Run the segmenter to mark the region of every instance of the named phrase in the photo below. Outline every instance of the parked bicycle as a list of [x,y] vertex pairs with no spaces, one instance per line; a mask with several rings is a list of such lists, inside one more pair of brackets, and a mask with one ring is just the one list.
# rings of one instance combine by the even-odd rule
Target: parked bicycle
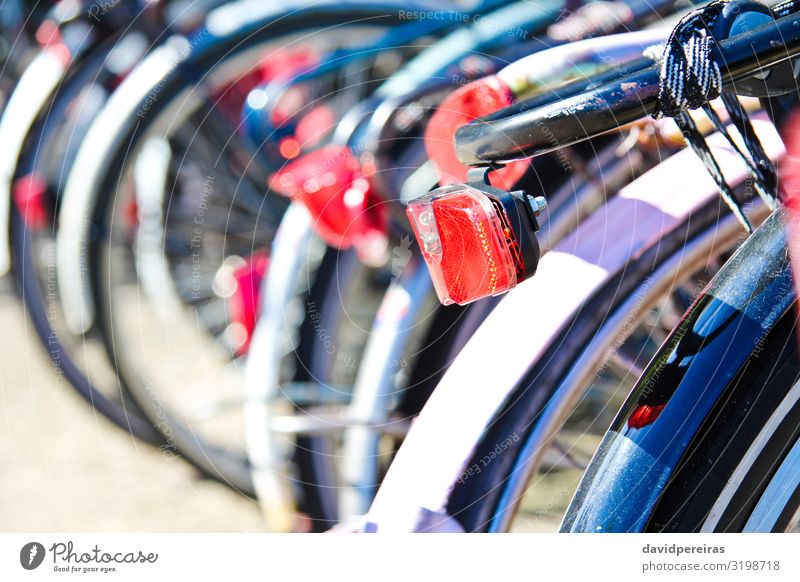
[[294,0],[290,3],[162,0],[101,8],[89,2],[65,0],[40,9],[13,2],[0,21],[0,225],[0,271],[9,273],[56,374],[113,424],[161,450],[189,478],[199,472],[256,501],[272,531],[643,531],[787,531],[800,521],[795,256],[800,115],[795,67],[800,50],[797,1],[715,0],[695,6],[673,0],[568,2]]

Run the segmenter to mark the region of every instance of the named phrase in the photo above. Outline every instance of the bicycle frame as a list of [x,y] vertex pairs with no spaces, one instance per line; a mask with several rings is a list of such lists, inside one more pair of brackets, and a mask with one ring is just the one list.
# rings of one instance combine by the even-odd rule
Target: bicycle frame
[[[608,75],[568,85],[560,95],[513,106],[460,128],[455,139],[458,157],[464,164],[483,165],[545,154],[605,133],[654,113],[658,102],[660,65],[647,57]],[[796,57],[800,52],[800,14],[793,14],[719,42],[717,48],[724,91],[763,68],[769,68]]]

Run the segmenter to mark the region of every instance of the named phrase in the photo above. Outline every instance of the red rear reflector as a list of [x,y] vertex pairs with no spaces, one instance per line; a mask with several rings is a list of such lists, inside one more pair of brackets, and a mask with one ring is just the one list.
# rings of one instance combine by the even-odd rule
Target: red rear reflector
[[38,230],[47,226],[49,215],[46,198],[47,187],[46,180],[37,174],[31,174],[15,180],[13,194],[14,201],[27,227],[32,230]]
[[410,202],[407,211],[440,300],[445,305],[456,303],[461,305],[510,290],[524,278],[525,268],[516,238],[502,206],[486,194],[468,185],[460,184],[447,186]]
[[800,215],[800,111],[795,110],[788,118],[784,125],[782,135],[783,140],[786,145],[786,154],[781,161],[780,169],[783,204],[792,212],[793,219]]
[[58,24],[51,20],[45,20],[39,27],[36,32],[35,35],[37,41],[41,47],[46,47],[55,44],[62,43],[62,38]]
[[261,300],[260,296],[261,284],[268,268],[269,258],[265,255],[253,255],[240,267],[234,270],[233,277],[236,283],[236,290],[229,299],[230,305],[231,322],[239,325],[243,333],[242,341],[238,348],[238,353],[245,353],[248,349],[255,328],[258,309]]
[[317,51],[309,46],[305,46],[292,49],[281,49],[270,51],[266,54],[260,64],[259,68],[260,82],[266,82],[271,81],[277,78],[288,78],[294,74],[307,70],[319,63],[319,55]]
[[40,26],[36,32],[36,39],[42,48],[46,49],[49,55],[53,57],[65,66],[70,62],[71,56],[69,48],[64,44],[60,29],[57,23],[50,20],[45,20]]
[[266,53],[259,65],[240,76],[234,82],[224,86],[215,92],[213,100],[229,118],[234,125],[238,125],[242,106],[247,98],[248,94],[260,84],[271,82],[277,79],[286,79],[315,65],[318,61],[317,53],[308,47],[302,47],[295,50],[281,49]]
[[312,98],[308,87],[302,86],[294,86],[288,88],[284,93],[279,96],[277,102],[271,111],[270,119],[273,125],[277,127],[287,123],[300,113],[303,108],[306,107]]
[[[436,164],[443,185],[465,182],[468,168],[458,160],[453,143],[454,134],[458,128],[480,117],[486,116],[512,104],[514,100],[514,95],[506,84],[495,76],[490,76],[469,84],[455,91],[444,99],[428,123],[425,133],[425,145],[428,156]],[[513,162],[493,172],[490,178],[493,185],[510,191],[526,171],[529,165],[529,161],[521,160]]]
[[331,247],[344,248],[366,245],[373,249],[378,238],[385,239],[387,218],[385,210],[371,188],[369,181],[358,160],[347,147],[330,145],[290,162],[272,178],[271,185],[272,189],[304,204],[315,219],[315,229]]
[[334,111],[328,106],[323,104],[315,108],[301,118],[298,122],[295,131],[295,139],[305,148],[309,149],[321,142],[323,138],[327,135],[335,128],[337,121]]

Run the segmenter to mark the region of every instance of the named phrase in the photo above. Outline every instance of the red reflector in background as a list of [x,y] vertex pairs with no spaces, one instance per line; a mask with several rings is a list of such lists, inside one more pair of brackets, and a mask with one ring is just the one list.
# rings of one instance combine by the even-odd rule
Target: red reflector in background
[[341,248],[363,245],[374,247],[377,237],[385,238],[387,217],[378,197],[373,192],[368,178],[357,159],[347,147],[331,145],[303,156],[289,163],[272,178],[271,185],[272,189],[304,204],[315,219],[315,229],[330,246]]
[[335,128],[337,121],[334,111],[328,106],[324,104],[316,107],[308,113],[302,116],[298,122],[295,131],[295,138],[303,148],[311,148],[316,145]]
[[236,283],[236,290],[229,299],[231,322],[239,325],[244,333],[243,341],[238,349],[239,353],[245,353],[248,349],[256,323],[259,305],[261,300],[260,293],[262,281],[267,271],[269,260],[266,255],[254,255],[246,259],[244,264],[233,272],[233,276]]
[[[458,128],[476,119],[493,113],[513,103],[514,96],[508,86],[495,76],[488,76],[458,89],[443,100],[430,120],[425,130],[425,145],[428,156],[435,164],[440,173],[442,185],[465,182],[468,168],[458,160],[453,143],[454,134]],[[528,161],[521,160],[513,162],[493,172],[490,177],[492,185],[510,191],[530,166]]]
[[44,178],[36,174],[31,174],[15,180],[13,194],[14,201],[27,227],[32,230],[38,230],[47,226],[49,215],[46,198],[47,184]]
[[653,406],[647,405],[641,405],[636,408],[628,419],[627,423],[630,428],[639,429],[655,422],[665,407],[665,403],[660,405]]

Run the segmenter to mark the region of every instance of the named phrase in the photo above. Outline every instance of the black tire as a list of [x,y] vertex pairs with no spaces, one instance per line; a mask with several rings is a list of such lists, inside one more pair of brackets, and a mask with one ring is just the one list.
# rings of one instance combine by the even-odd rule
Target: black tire
[[[366,342],[368,329],[363,325],[372,319],[359,321],[352,309],[362,310],[368,314],[376,311],[389,279],[386,273],[364,267],[354,251],[338,251],[329,247],[315,276],[306,300],[308,305],[313,304],[319,319],[306,316],[301,327],[300,342],[293,356],[296,361],[293,381],[332,386],[336,389],[344,389],[353,384],[355,372]],[[297,484],[301,491],[297,508],[312,520],[312,532],[325,532],[339,522],[335,465],[335,446],[329,436],[309,434],[296,436],[293,458],[298,474]],[[331,351],[320,337],[314,321],[320,322],[331,336],[335,349]],[[294,403],[298,413],[314,414],[315,403]]]
[[164,444],[163,437],[153,426],[139,407],[124,390],[118,390],[118,398],[108,398],[107,391],[98,389],[77,366],[60,340],[56,327],[52,324],[47,312],[47,303],[39,283],[31,254],[33,243],[31,236],[16,208],[12,206],[11,223],[11,246],[15,277],[23,305],[38,338],[58,374],[63,376],[74,389],[77,394],[93,408],[112,423],[144,442],[157,447]]

